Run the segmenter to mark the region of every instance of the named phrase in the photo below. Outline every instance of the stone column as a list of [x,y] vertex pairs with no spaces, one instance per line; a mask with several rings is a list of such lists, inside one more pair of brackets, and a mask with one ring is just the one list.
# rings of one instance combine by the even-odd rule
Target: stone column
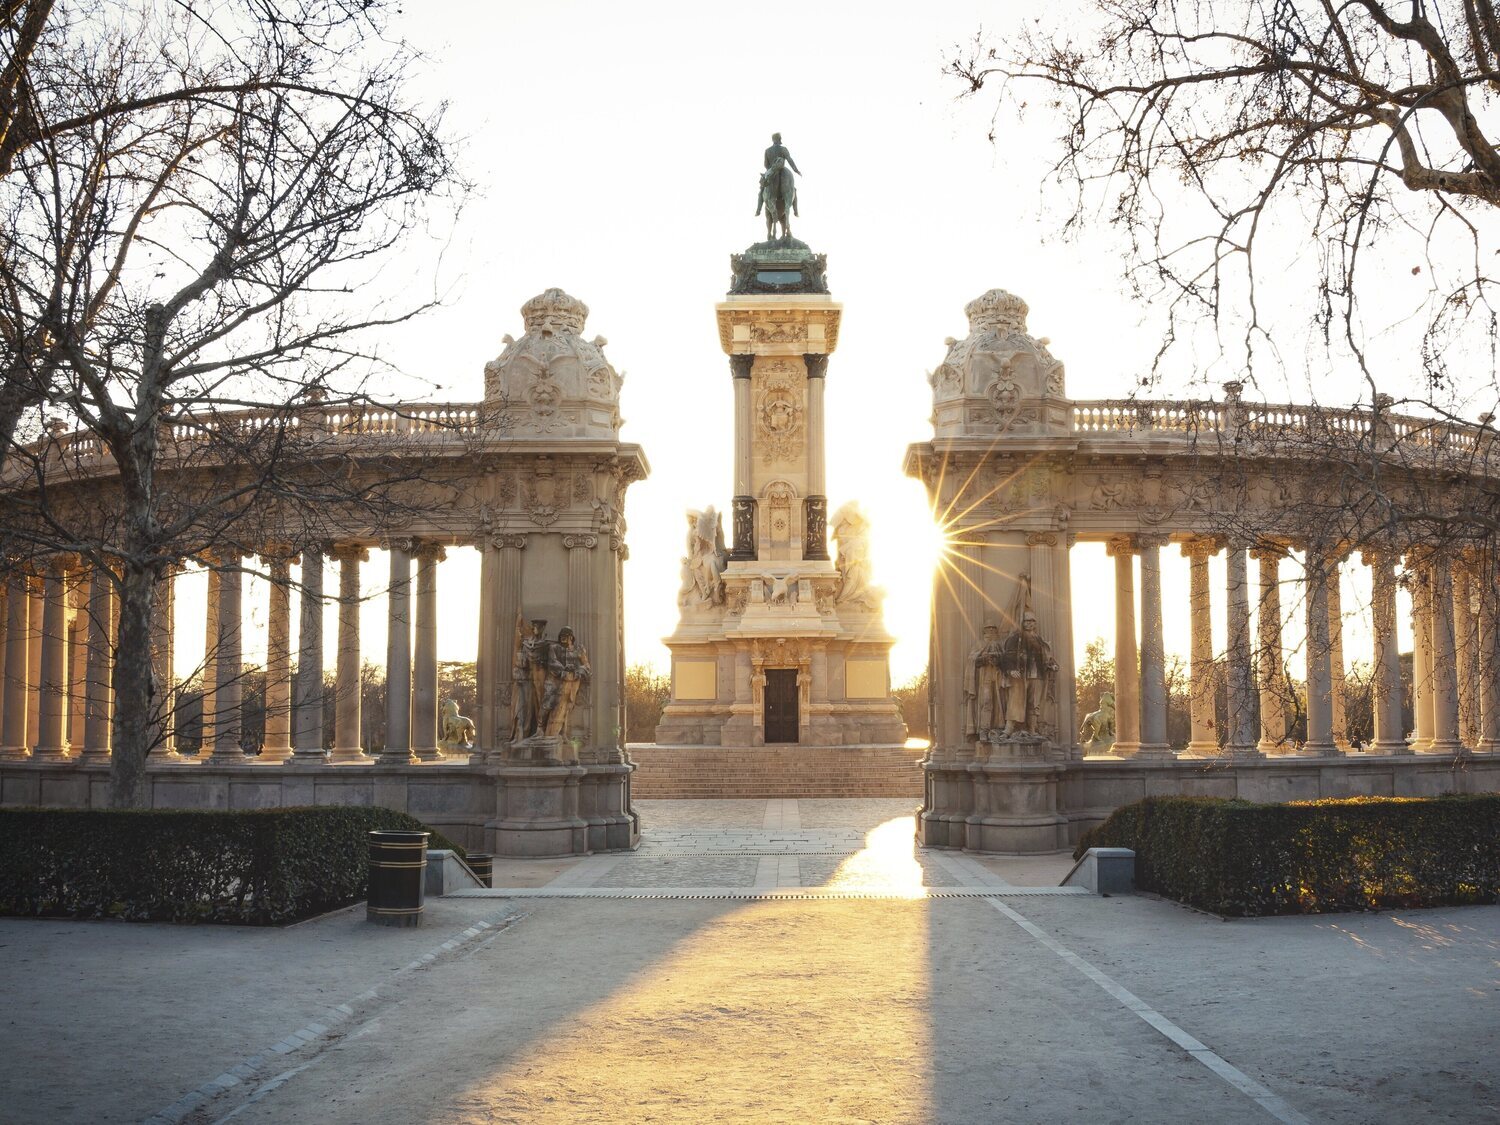
[[1107,541],[1107,552],[1115,559],[1115,670],[1114,689],[1116,709],[1116,734],[1113,753],[1126,757],[1133,756],[1140,747],[1140,673],[1137,650],[1134,579],[1134,547],[1132,537],[1120,534]]
[[1167,735],[1167,707],[1160,557],[1160,548],[1166,544],[1168,537],[1161,535],[1137,535],[1134,540],[1141,562],[1140,726],[1141,744],[1135,756],[1141,758],[1171,758],[1173,754]]
[[207,565],[207,590],[205,608],[205,630],[204,657],[200,679],[201,687],[202,742],[199,754],[200,759],[207,760],[215,743],[217,731],[217,695],[219,646],[221,634],[219,620],[221,605],[221,575],[214,560],[210,559]]
[[295,748],[293,760],[297,763],[315,765],[327,762],[328,754],[324,747],[323,628],[323,551],[319,545],[310,545],[302,551],[299,612],[300,629],[294,712]]
[[1325,756],[1338,753],[1333,739],[1332,684],[1328,597],[1330,561],[1326,553],[1315,545],[1305,548],[1305,560],[1307,736],[1300,753],[1304,756]]
[[1480,735],[1477,749],[1484,753],[1500,752],[1500,568],[1497,564],[1497,551],[1494,545],[1487,545],[1479,555],[1479,674],[1479,703]]
[[411,644],[412,617],[411,610],[411,551],[414,546],[411,540],[395,540],[388,547],[390,569],[386,666],[386,728],[385,745],[378,759],[381,765],[403,765],[416,761],[411,752],[411,702],[412,680]]
[[31,578],[24,573],[12,572],[8,582],[6,599],[5,672],[3,721],[3,734],[0,738],[0,759],[11,761],[24,760],[29,757],[27,721],[28,716],[29,636]]
[[1287,752],[1286,690],[1282,636],[1279,565],[1286,552],[1279,545],[1265,545],[1251,551],[1251,557],[1258,561],[1259,601],[1257,613],[1259,701],[1260,705],[1260,737],[1257,748],[1265,755]]
[[106,762],[111,754],[112,735],[111,726],[112,695],[111,674],[111,632],[113,620],[114,586],[109,576],[96,570],[89,585],[89,597],[86,609],[86,657],[84,713],[81,759],[87,762]]
[[1374,730],[1372,744],[1366,749],[1369,753],[1398,755],[1411,753],[1404,736],[1402,706],[1403,694],[1399,658],[1397,627],[1395,556],[1387,550],[1367,549],[1362,554],[1362,560],[1372,571],[1372,614],[1374,630],[1374,691],[1373,710]]
[[34,749],[39,736],[41,700],[43,619],[45,602],[43,592],[43,577],[39,574],[32,574],[30,581],[28,636],[27,717],[26,731],[29,749]]
[[243,672],[241,623],[241,600],[242,582],[241,557],[236,550],[219,552],[214,564],[218,576],[218,597],[216,658],[213,662],[215,710],[209,761],[213,764],[245,764],[246,758],[242,742],[242,712]]
[[1451,572],[1454,632],[1460,741],[1466,747],[1475,747],[1479,739],[1478,724],[1478,628],[1472,605],[1476,584],[1472,579],[1472,556],[1467,552],[1452,562]]
[[1329,616],[1330,694],[1333,738],[1336,746],[1341,752],[1348,752],[1352,749],[1347,734],[1346,701],[1346,674],[1343,645],[1341,583],[1341,557],[1335,555],[1330,558],[1327,595]]
[[1430,651],[1432,684],[1433,741],[1423,748],[1424,752],[1449,754],[1459,752],[1464,748],[1460,738],[1458,699],[1457,662],[1454,628],[1454,600],[1451,568],[1448,560],[1440,555],[1433,558],[1430,565],[1431,647]]
[[417,593],[415,650],[413,666],[412,709],[412,753],[420,761],[436,761],[443,757],[438,745],[438,715],[439,709],[437,652],[437,565],[445,556],[444,548],[436,544],[424,542],[418,545],[415,554],[417,561]]
[[1186,756],[1210,757],[1219,755],[1219,744],[1216,723],[1209,559],[1218,549],[1218,543],[1210,537],[1194,537],[1181,545],[1182,554],[1190,560],[1190,699],[1191,737],[1186,749]]
[[[612,638],[594,637],[591,626],[595,619],[593,566],[598,537],[594,535],[570,534],[563,536],[563,545],[567,552],[567,604],[565,624],[574,630],[576,643],[593,655],[607,641],[612,649]],[[590,715],[591,707],[575,706],[570,719],[570,727],[582,736],[582,749],[586,752],[592,749],[594,743]],[[569,738],[569,731],[562,731],[563,738]],[[601,685],[595,685],[595,690],[603,690]]]
[[37,761],[65,761],[69,754],[64,728],[67,685],[67,569],[71,559],[53,559],[43,575],[43,592],[44,610],[41,640],[40,719],[34,755]]
[[804,505],[804,540],[803,555],[805,559],[825,560],[829,558],[827,543],[827,508],[824,443],[824,396],[826,371],[829,357],[825,354],[805,354],[804,358],[807,374],[808,403],[806,432],[807,436],[808,495]]
[[[179,569],[175,565],[163,570],[155,585],[150,626],[154,714],[151,721],[149,758],[158,761],[182,761],[177,750],[176,684],[174,657],[175,599],[175,579]],[[116,619],[111,626],[117,630],[119,625]]]
[[1251,659],[1249,592],[1246,551],[1243,545],[1231,543],[1226,547],[1226,616],[1227,634],[1226,667],[1228,714],[1225,751],[1232,758],[1250,758],[1262,756],[1257,748],[1254,717],[1255,685]]
[[67,741],[75,754],[80,755],[85,743],[85,720],[88,677],[87,664],[88,600],[92,583],[90,575],[80,569],[68,591],[71,608],[68,645],[69,686],[68,698]]
[[512,738],[512,703],[515,686],[512,679],[514,655],[514,638],[517,618],[523,611],[522,598],[523,554],[528,538],[523,534],[495,535],[493,542],[496,555],[497,593],[496,604],[497,620],[494,682],[497,686],[493,732],[487,749],[497,751]]
[[336,763],[356,763],[368,761],[361,747],[361,670],[359,624],[360,594],[360,563],[368,559],[368,551],[360,545],[344,544],[335,547],[330,553],[340,564],[334,743],[329,760]]
[[751,420],[751,375],[755,356],[751,354],[730,356],[734,393],[735,440],[734,453],[733,543],[730,558],[736,560],[753,560],[756,556],[754,532],[756,503],[752,490]]
[[1410,745],[1414,751],[1421,751],[1431,744],[1433,737],[1433,685],[1431,656],[1432,634],[1430,572],[1425,558],[1420,552],[1412,551],[1407,554],[1405,581],[1411,597],[1414,641],[1412,675],[1413,730]]
[[296,558],[287,550],[281,548],[261,557],[269,568],[269,591],[265,685],[265,726],[264,741],[257,761],[261,764],[280,764],[292,757],[291,730],[291,698],[289,637],[290,619],[290,567]]

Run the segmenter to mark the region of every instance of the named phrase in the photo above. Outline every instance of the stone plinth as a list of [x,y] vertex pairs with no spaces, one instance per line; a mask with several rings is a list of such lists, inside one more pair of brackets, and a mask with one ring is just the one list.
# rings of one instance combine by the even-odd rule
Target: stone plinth
[[573,766],[535,766],[508,763],[488,769],[496,784],[496,818],[484,825],[486,849],[496,855],[530,858],[589,855],[589,825],[579,814],[580,783],[587,772],[584,768]]

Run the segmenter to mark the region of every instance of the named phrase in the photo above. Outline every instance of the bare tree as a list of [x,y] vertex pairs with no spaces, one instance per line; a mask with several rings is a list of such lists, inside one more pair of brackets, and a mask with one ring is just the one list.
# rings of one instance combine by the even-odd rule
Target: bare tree
[[1495,148],[1494,96],[1500,89],[1500,19],[1491,0],[1354,0],[1342,4],[1288,0],[1096,0],[1083,33],[1041,27],[999,44],[980,36],[947,64],[971,94],[996,85],[1020,108],[1039,93],[1060,118],[1055,177],[1072,188],[1068,227],[1086,225],[1100,209],[1131,241],[1128,275],[1138,295],[1164,301],[1168,321],[1153,375],[1167,352],[1202,324],[1243,333],[1236,351],[1250,373],[1277,348],[1261,302],[1297,274],[1292,262],[1311,245],[1319,256],[1307,306],[1324,342],[1347,347],[1374,392],[1377,373],[1359,310],[1388,280],[1391,262],[1379,255],[1393,244],[1409,249],[1428,281],[1421,363],[1430,385],[1417,390],[1419,400],[1452,377],[1451,349],[1465,340],[1482,345],[1465,354],[1494,375],[1497,322],[1492,302],[1493,209],[1500,204],[1500,155]]
[[[8,32],[27,52],[0,90],[4,177],[0,182],[0,322],[8,357],[0,426],[12,519],[4,529],[11,554],[74,551],[118,583],[120,606],[111,792],[117,806],[141,803],[157,688],[151,677],[150,622],[157,583],[171,565],[221,547],[248,552],[275,537],[276,524],[348,494],[335,465],[307,468],[318,438],[296,424],[311,403],[357,402],[375,365],[369,330],[405,319],[431,303],[393,304],[376,289],[380,261],[424,220],[433,200],[461,193],[440,129],[441,108],[421,109],[406,94],[415,56],[382,40],[383,6],[350,0],[200,4],[187,0],[82,0],[77,4],[7,4]],[[51,435],[78,426],[91,433],[111,463],[118,493],[80,490],[89,452]]]

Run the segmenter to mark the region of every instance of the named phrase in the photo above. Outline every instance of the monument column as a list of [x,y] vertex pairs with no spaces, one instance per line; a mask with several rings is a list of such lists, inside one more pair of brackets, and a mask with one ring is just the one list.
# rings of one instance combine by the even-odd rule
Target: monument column
[[92,585],[91,576],[80,567],[75,573],[68,592],[70,607],[68,638],[68,698],[66,730],[68,742],[75,756],[80,756],[85,743],[85,725],[88,677],[87,672],[87,648],[88,601]]
[[1257,748],[1254,718],[1255,686],[1251,660],[1249,593],[1246,550],[1242,544],[1231,542],[1226,546],[1226,603],[1227,649],[1226,653],[1228,720],[1225,751],[1232,758],[1251,758],[1262,756]]
[[107,762],[111,753],[111,628],[113,619],[114,585],[101,568],[95,570],[89,589],[89,598],[86,611],[86,636],[87,658],[85,677],[85,701],[81,759],[90,762]]
[[730,355],[734,397],[734,486],[731,560],[752,560],[756,558],[755,533],[756,501],[752,491],[751,414],[751,374],[755,356],[749,353]]
[[45,608],[44,589],[44,580],[41,574],[33,573],[30,580],[28,635],[28,674],[25,681],[27,685],[27,717],[26,732],[29,748],[34,750],[40,726],[41,686],[43,681],[42,668],[42,656],[43,620]]
[[264,704],[265,723],[263,744],[257,762],[263,764],[280,764],[292,756],[291,737],[289,625],[290,607],[290,566],[295,557],[283,549],[261,556],[269,569],[269,590],[266,669]]
[[1397,755],[1410,753],[1402,727],[1402,688],[1397,635],[1396,581],[1393,554],[1381,549],[1368,549],[1362,552],[1362,560],[1372,571],[1372,615],[1374,632],[1373,739],[1367,752]]
[[[152,676],[156,691],[153,707],[148,755],[149,759],[177,761],[182,760],[177,752],[176,711],[177,698],[174,657],[175,601],[175,579],[179,571],[177,566],[169,565],[162,571],[155,584],[150,629]],[[112,620],[111,629],[118,629],[117,621]]]
[[1141,758],[1169,758],[1173,756],[1167,733],[1167,708],[1160,558],[1160,549],[1168,541],[1166,536],[1153,534],[1135,536],[1135,548],[1141,560],[1140,730],[1141,744],[1135,756]]
[[1346,677],[1343,646],[1341,583],[1342,559],[1334,554],[1329,560],[1328,590],[1330,671],[1332,727],[1335,744],[1341,752],[1350,752],[1351,746],[1347,734],[1346,703]]
[[1140,672],[1138,663],[1135,610],[1134,571],[1134,550],[1132,538],[1126,534],[1109,539],[1106,548],[1115,561],[1115,670],[1116,736],[1112,753],[1127,757],[1136,754],[1140,744]]
[[1196,537],[1181,544],[1182,554],[1190,560],[1190,699],[1191,737],[1186,749],[1187,756],[1217,756],[1219,749],[1216,727],[1209,557],[1218,551],[1218,543],[1210,537]]
[[1460,740],[1465,747],[1475,747],[1478,741],[1478,628],[1472,605],[1473,587],[1477,585],[1473,580],[1473,560],[1471,552],[1465,552],[1454,559],[1451,570],[1454,634],[1456,658],[1455,664]]
[[514,678],[514,636],[517,618],[522,614],[523,555],[527,544],[526,534],[507,534],[494,537],[498,555],[497,609],[499,625],[497,636],[499,640],[495,660],[495,681],[500,688],[496,695],[493,741],[488,749],[497,749],[511,740],[515,685]]
[[327,761],[328,754],[324,747],[323,632],[323,578],[324,558],[321,545],[306,546],[302,552],[299,610],[300,629],[297,672],[295,687],[295,744],[294,761],[303,764],[320,764]]
[[443,758],[438,743],[438,723],[437,600],[436,565],[445,558],[445,549],[437,544],[424,542],[417,546],[417,592],[415,653],[413,663],[412,713],[412,752],[420,761],[434,761]]
[[1433,741],[1433,685],[1431,655],[1432,640],[1430,575],[1425,555],[1417,550],[1407,552],[1405,580],[1411,598],[1414,641],[1412,668],[1412,698],[1414,719],[1411,746],[1414,751],[1422,751]]
[[214,666],[215,706],[211,759],[212,764],[244,764],[246,760],[242,744],[241,713],[242,688],[241,623],[241,556],[235,550],[219,553],[214,564],[218,574],[217,639]]
[[0,748],[0,759],[12,761],[25,760],[30,756],[27,744],[27,704],[29,665],[29,648],[28,643],[29,621],[30,577],[23,572],[13,572],[7,584],[7,619],[6,623],[4,705],[0,721],[3,725],[3,744]]
[[804,503],[804,540],[803,555],[804,559],[825,560],[829,558],[827,543],[827,509],[824,438],[824,394],[828,355],[810,353],[803,356],[807,373],[808,408],[807,421],[808,495]]
[[1432,742],[1422,748],[1425,752],[1446,754],[1459,752],[1464,748],[1460,738],[1454,622],[1454,605],[1452,576],[1449,561],[1441,555],[1434,555],[1429,562],[1429,594],[1431,629],[1430,659],[1431,663],[1433,734]]
[[340,544],[329,553],[340,563],[340,582],[338,606],[338,647],[337,651],[334,743],[329,760],[335,763],[356,763],[368,761],[361,747],[361,703],[359,614],[360,604],[360,563],[368,559],[368,551],[358,544]]
[[1250,555],[1258,561],[1259,603],[1257,613],[1259,699],[1260,705],[1260,736],[1257,748],[1263,754],[1286,753],[1285,681],[1283,660],[1281,603],[1279,593],[1279,564],[1286,551],[1278,545],[1265,545],[1251,550]]
[[[608,650],[601,648],[605,638],[594,635],[594,580],[593,565],[598,539],[596,535],[563,535],[563,544],[567,552],[567,597],[566,620],[558,626],[567,625],[574,630],[576,643],[590,653],[591,660],[596,651],[607,657]],[[591,708],[575,707],[570,718],[570,728],[585,727],[583,749],[586,753],[594,747]],[[565,740],[570,734],[566,730],[561,732]]]
[[401,539],[388,544],[390,577],[387,600],[388,614],[386,666],[386,730],[384,747],[377,759],[383,765],[404,765],[415,760],[411,753],[411,698],[412,676],[411,649],[411,540]]
[[55,557],[48,562],[43,578],[43,594],[44,604],[41,643],[40,719],[34,754],[35,760],[57,762],[67,760],[68,748],[63,729],[67,686],[67,567],[70,560]]
[[1488,753],[1500,752],[1500,574],[1495,546],[1491,545],[1481,550],[1479,557],[1479,707],[1480,735],[1477,750]]
[[1304,551],[1306,618],[1307,735],[1301,751],[1303,756],[1326,756],[1338,752],[1333,737],[1332,684],[1328,595],[1329,557],[1315,545],[1309,545]]

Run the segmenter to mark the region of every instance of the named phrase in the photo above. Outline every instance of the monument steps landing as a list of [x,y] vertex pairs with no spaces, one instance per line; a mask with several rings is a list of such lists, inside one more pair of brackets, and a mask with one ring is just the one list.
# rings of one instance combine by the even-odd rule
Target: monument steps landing
[[634,799],[735,799],[923,797],[923,776],[919,765],[926,748],[899,745],[719,747],[631,744],[628,754],[638,767],[630,782]]

